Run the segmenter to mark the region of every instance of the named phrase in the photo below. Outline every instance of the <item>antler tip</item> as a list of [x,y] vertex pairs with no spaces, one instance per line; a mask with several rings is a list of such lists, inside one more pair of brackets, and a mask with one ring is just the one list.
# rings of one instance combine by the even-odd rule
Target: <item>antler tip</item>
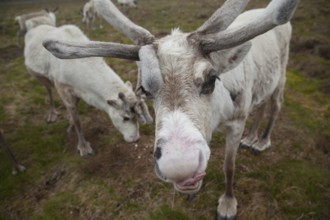
[[[275,16],[275,23],[278,25],[284,24],[288,22],[292,17],[299,3],[299,0],[283,0],[275,1],[273,0],[274,4],[273,2],[274,6],[277,2],[277,7],[279,8],[275,11],[277,12]],[[272,9],[271,4],[269,8]]]

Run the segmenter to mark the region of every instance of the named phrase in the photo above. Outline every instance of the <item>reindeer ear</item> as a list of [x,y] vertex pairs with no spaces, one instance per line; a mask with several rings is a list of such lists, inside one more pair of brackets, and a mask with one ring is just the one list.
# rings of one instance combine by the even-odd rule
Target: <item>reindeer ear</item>
[[107,103],[111,106],[117,109],[120,109],[120,104],[118,100],[112,99],[111,100],[107,100]]
[[160,69],[158,60],[155,49],[150,45],[146,45],[148,46],[143,46],[139,51],[140,63],[139,68],[140,66],[140,70],[139,72],[140,76],[140,80],[139,84],[141,85],[139,89],[148,97],[154,97],[163,84],[163,80]]
[[233,69],[239,65],[248,53],[250,50],[251,46],[251,42],[247,42],[239,46],[229,49],[219,51],[216,53],[212,53],[211,56],[213,59],[213,55],[215,59],[220,60],[219,67],[218,69],[220,73],[224,73],[228,71]]

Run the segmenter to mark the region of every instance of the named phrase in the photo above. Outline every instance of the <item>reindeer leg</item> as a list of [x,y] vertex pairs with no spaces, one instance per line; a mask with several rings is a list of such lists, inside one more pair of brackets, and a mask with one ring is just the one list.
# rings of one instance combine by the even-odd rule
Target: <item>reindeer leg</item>
[[14,175],[18,173],[18,172],[22,172],[26,170],[26,168],[22,165],[18,163],[15,157],[7,144],[8,143],[6,143],[1,130],[0,131],[0,144],[3,148],[5,152],[8,156],[12,162],[13,166],[12,173]]
[[89,15],[87,15],[86,24],[87,29],[90,29],[90,19]]
[[84,135],[83,137],[83,133],[79,117],[77,110],[77,105],[76,107],[77,102],[76,99],[72,93],[70,87],[64,85],[57,82],[55,82],[55,86],[69,113],[71,117],[76,133],[77,133],[78,141],[77,149],[79,150],[81,156],[95,155],[94,154],[94,152],[90,145],[90,143],[86,141]]
[[20,30],[20,31],[17,32],[17,46],[20,47],[21,47],[20,43],[20,39],[25,33],[25,32]]
[[260,152],[270,147],[271,145],[270,136],[276,120],[278,116],[284,101],[284,90],[286,79],[286,67],[288,62],[289,50],[289,45],[287,45],[285,51],[282,55],[281,68],[281,78],[278,86],[271,98],[271,103],[270,118],[268,124],[264,133],[261,140],[253,145],[252,148],[253,148],[255,152]]
[[240,140],[242,136],[243,130],[244,132],[245,121],[234,121],[229,127],[226,134],[226,141],[225,156],[224,169],[226,186],[225,193],[219,198],[219,202],[217,210],[218,215],[217,220],[225,220],[234,219],[237,213],[237,201],[234,195],[233,190],[233,181],[235,169],[235,160],[238,148],[239,148]]
[[99,28],[102,29],[103,29],[103,20],[101,16],[98,16],[99,22]]
[[55,109],[54,101],[52,91],[51,85],[50,84],[46,85],[45,83],[45,86],[49,96],[50,106],[50,108],[46,122],[49,124],[51,123],[55,123],[57,120],[57,114],[58,114]]
[[260,141],[257,142],[251,146],[251,147],[255,153],[259,153],[259,152],[263,151],[271,146],[271,142],[270,138],[273,127],[281,109],[281,108],[283,101],[283,94],[282,89],[277,89],[274,93],[271,98],[271,103],[270,118],[264,133]]
[[33,71],[29,69],[28,70],[29,74],[30,74],[33,76],[40,82],[44,85],[47,91],[49,98],[50,109],[47,116],[46,123],[51,124],[49,123],[54,123],[56,122],[58,113],[57,112],[55,109],[54,101],[52,91],[53,84],[49,79],[38,73],[36,73]]
[[248,135],[241,140],[240,147],[247,147],[249,148],[258,141],[258,130],[261,123],[261,121],[263,117],[266,104],[267,103],[264,103],[258,108],[256,112],[253,120],[253,124],[249,131]]
[[92,17],[91,27],[93,30],[96,29],[95,19],[96,21],[94,14]]
[[[74,121],[70,113],[68,115],[69,123],[69,127],[67,129],[67,133],[69,133],[73,131],[74,127]],[[74,104],[77,110],[78,107],[78,103],[79,105],[80,98],[76,97],[72,97],[74,98]]]

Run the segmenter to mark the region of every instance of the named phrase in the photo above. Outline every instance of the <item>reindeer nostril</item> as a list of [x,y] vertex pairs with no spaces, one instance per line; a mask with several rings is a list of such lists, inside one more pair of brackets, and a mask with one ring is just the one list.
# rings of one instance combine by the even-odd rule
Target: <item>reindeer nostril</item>
[[160,157],[162,156],[161,148],[159,147],[157,147],[155,152],[154,155],[157,160],[161,158]]
[[154,151],[154,156],[158,161],[161,158],[162,154],[162,149],[164,146],[166,142],[164,139],[161,138],[156,141],[156,145],[154,146],[157,146],[155,152]]

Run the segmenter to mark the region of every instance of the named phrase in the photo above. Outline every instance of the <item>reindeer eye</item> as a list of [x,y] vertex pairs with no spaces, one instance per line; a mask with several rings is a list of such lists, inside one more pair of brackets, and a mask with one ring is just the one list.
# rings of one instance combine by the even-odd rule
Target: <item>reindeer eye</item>
[[217,76],[217,72],[215,70],[211,70],[207,76],[205,81],[202,85],[202,86],[200,94],[203,94],[207,95],[213,93],[215,86],[215,82],[218,78],[219,80],[221,79]]
[[154,97],[151,93],[146,90],[145,89],[143,86],[139,86],[141,87],[139,88],[146,97],[148,99],[154,99]]
[[125,116],[124,118],[123,116],[123,121],[126,122],[130,120],[130,118]]

